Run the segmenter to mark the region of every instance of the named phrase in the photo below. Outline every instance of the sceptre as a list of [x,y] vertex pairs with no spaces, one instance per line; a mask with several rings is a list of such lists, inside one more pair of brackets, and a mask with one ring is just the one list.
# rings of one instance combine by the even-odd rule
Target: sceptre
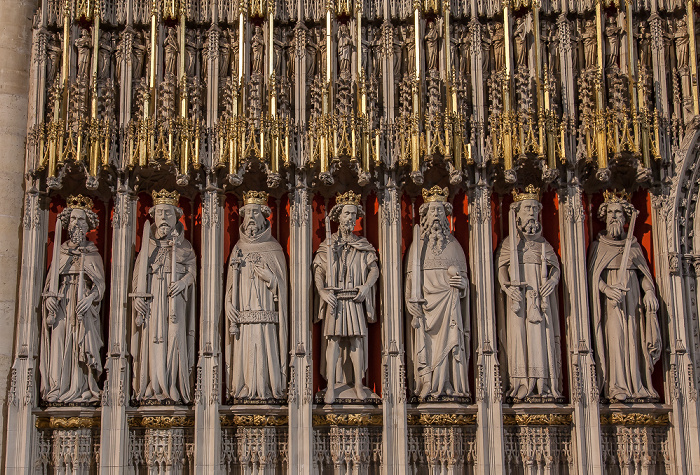
[[[239,248],[238,255],[231,259],[232,275],[232,281],[231,304],[234,309],[238,310],[239,304],[239,291],[238,287],[239,283],[239,270],[241,262],[240,256],[241,252]],[[239,323],[236,321],[230,321],[229,333],[235,336],[239,335]]]
[[[60,274],[60,254],[62,227],[62,222],[60,218],[57,218],[54,237],[54,243],[51,268],[50,269],[49,284],[48,291],[41,294],[45,298],[52,297],[56,298],[57,302],[59,301],[61,297],[58,292],[58,282]],[[55,320],[55,311],[49,311],[48,320],[51,321]]]
[[[542,242],[541,265],[541,287],[547,282],[548,278],[548,272],[546,256],[546,245],[544,241]],[[549,307],[548,297],[544,297],[540,296],[540,308],[542,312],[546,312]]]

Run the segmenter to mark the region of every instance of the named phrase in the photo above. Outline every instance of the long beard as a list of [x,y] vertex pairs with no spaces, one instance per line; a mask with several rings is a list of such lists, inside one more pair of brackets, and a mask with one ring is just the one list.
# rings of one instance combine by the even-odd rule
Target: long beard
[[352,234],[354,227],[354,223],[344,223],[340,222],[339,225],[338,230],[341,237],[344,238]]
[[430,247],[435,254],[439,254],[445,249],[447,242],[447,236],[449,233],[449,229],[447,223],[439,220],[434,220],[429,227],[423,229],[422,236],[423,239],[427,239]]
[[73,226],[70,230],[69,235],[70,233],[70,241],[74,244],[79,245],[83,242],[85,235],[85,231],[79,226]]
[[526,235],[535,235],[540,231],[541,227],[540,223],[534,219],[530,219],[524,223],[520,222],[519,225],[520,230]]
[[624,223],[615,219],[613,219],[608,222],[607,228],[609,236],[613,238],[617,239],[621,237],[624,231]]
[[170,235],[171,230],[170,226],[163,224],[156,229],[155,236],[158,239],[162,239]]
[[252,221],[248,223],[247,223],[245,228],[245,232],[247,236],[252,238],[258,235],[263,232],[265,228],[264,224],[259,226],[254,222],[256,221]]

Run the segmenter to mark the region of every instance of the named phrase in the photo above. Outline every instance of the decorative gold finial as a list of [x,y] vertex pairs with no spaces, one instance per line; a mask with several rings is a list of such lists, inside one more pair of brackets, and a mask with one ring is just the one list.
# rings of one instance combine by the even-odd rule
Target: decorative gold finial
[[161,204],[169,204],[174,206],[179,207],[179,200],[180,194],[176,191],[169,192],[164,189],[152,192],[153,202],[154,206]]
[[250,190],[244,194],[244,205],[253,204],[263,205],[267,205],[268,199],[268,193],[264,191],[258,191]]
[[630,194],[623,191],[611,190],[613,191],[607,190],[604,193],[604,203],[615,203],[630,202],[631,198]]
[[540,201],[540,188],[534,186],[534,185],[530,184],[525,188],[525,192],[519,193],[514,190],[513,193],[514,202],[517,202],[525,200],[533,200]]
[[352,191],[345,192],[347,193],[337,195],[336,201],[336,205],[350,205],[359,206],[361,197],[359,194],[356,194]]
[[433,186],[430,190],[423,189],[422,192],[424,203],[437,202],[446,202],[449,195],[449,191],[447,187],[441,188],[438,186]]
[[92,210],[93,206],[93,201],[88,197],[87,197],[80,194],[76,195],[72,195],[68,197],[67,202],[66,208],[75,209]]

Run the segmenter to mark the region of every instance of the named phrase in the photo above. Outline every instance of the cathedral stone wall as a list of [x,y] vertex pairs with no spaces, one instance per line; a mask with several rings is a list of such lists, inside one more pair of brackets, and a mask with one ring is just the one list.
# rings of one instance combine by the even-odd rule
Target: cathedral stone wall
[[450,0],[43,0],[39,2],[0,2],[0,235],[0,397],[3,401],[2,448],[6,473],[291,474],[700,474],[698,275],[700,271],[700,229],[695,219],[700,189],[700,102],[697,9],[693,1]]

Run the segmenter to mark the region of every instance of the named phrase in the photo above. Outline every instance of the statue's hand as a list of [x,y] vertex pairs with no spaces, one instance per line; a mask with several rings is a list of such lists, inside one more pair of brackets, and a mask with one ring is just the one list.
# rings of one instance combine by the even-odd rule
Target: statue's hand
[[[407,309],[410,315],[415,318],[422,317],[423,313],[421,307],[418,303],[410,302],[408,303],[407,304]],[[418,327],[413,327],[416,328]]]
[[611,286],[607,286],[603,291],[607,298],[612,301],[616,304],[620,304],[622,300],[623,296],[623,291],[619,288]]
[[181,293],[185,290],[187,286],[183,281],[182,279],[179,280],[170,284],[168,291],[168,296],[172,297],[176,296]]
[[95,298],[94,294],[91,293],[86,296],[80,300],[76,308],[76,313],[78,318],[82,320],[82,317],[88,310],[92,304]]
[[45,301],[46,307],[50,314],[55,315],[58,309],[58,301],[56,297],[47,297]]
[[354,302],[364,302],[368,296],[370,288],[366,285],[362,285],[358,287],[357,288],[357,294],[353,299]]
[[646,309],[647,313],[657,313],[659,306],[658,300],[653,292],[646,292],[643,301],[644,305]]
[[449,285],[452,287],[461,291],[465,290],[467,286],[466,279],[464,279],[462,275],[454,275],[456,276],[452,276],[449,280]]
[[322,300],[334,310],[337,304],[337,299],[335,295],[332,291],[328,291],[324,289],[320,290],[319,290]]
[[422,317],[420,316],[414,316],[412,320],[411,324],[414,329],[419,329],[421,326]]
[[505,291],[508,296],[514,301],[517,302],[521,302],[522,300],[522,294],[519,287],[515,286],[510,286],[510,285],[505,287]]
[[[142,325],[149,310],[149,307],[144,298],[140,297],[136,297],[134,300],[134,308],[138,314],[136,322],[137,324]],[[139,319],[142,321],[139,323]]]
[[269,285],[272,281],[274,277],[273,273],[266,267],[256,265],[253,268],[256,275],[258,277],[264,281]]
[[551,295],[554,289],[555,285],[552,281],[551,279],[547,279],[540,289],[540,295],[542,299],[545,299]]
[[227,318],[231,325],[236,324],[238,323],[240,315],[240,311],[231,305],[226,309],[226,314]]

